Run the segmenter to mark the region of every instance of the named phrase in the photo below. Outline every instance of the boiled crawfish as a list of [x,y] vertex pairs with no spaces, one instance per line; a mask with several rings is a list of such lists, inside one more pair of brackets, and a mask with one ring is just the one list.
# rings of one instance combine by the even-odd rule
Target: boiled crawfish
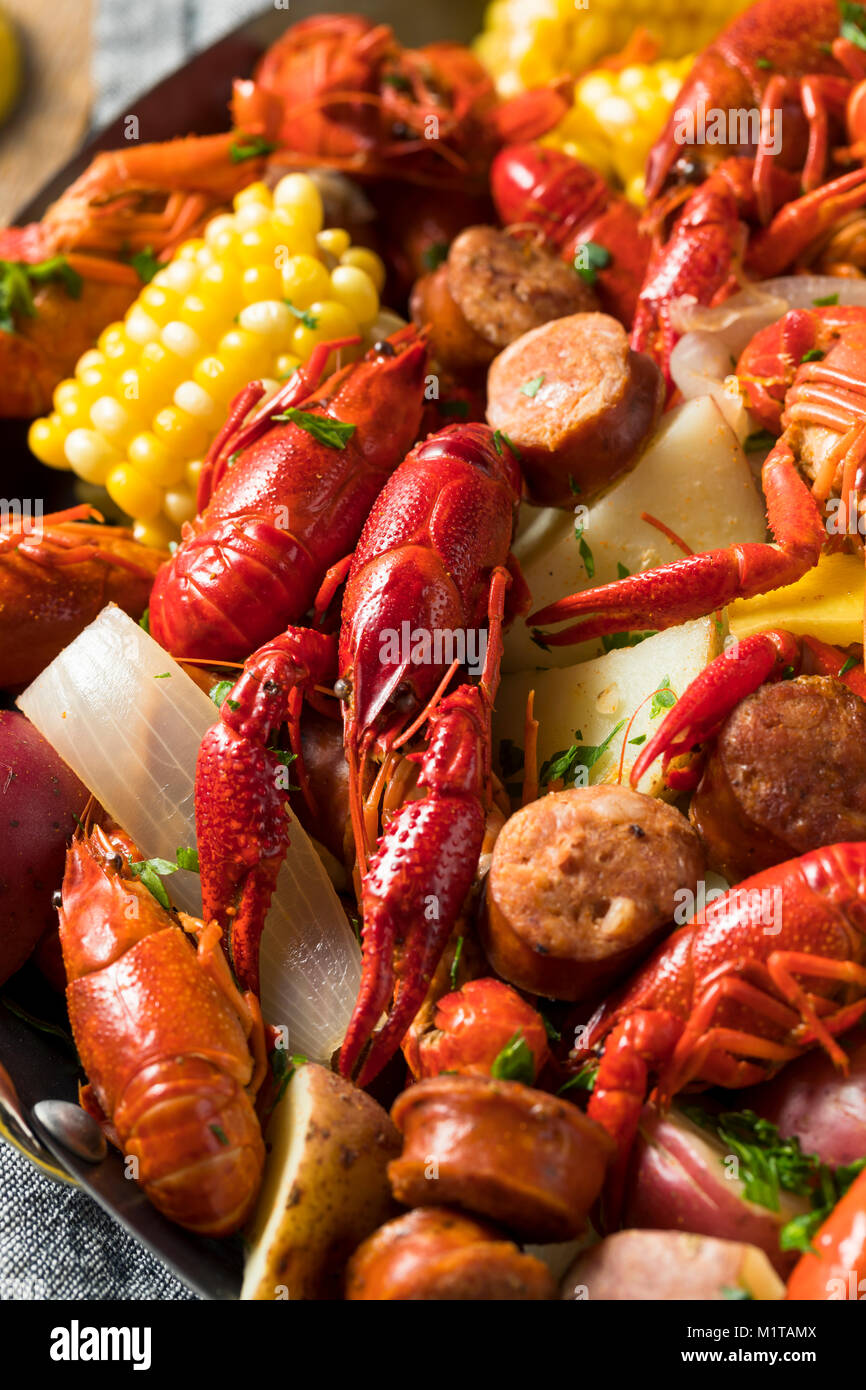
[[199,1234],[219,1237],[237,1230],[249,1215],[259,1190],[264,1162],[264,1145],[253,1102],[265,1070],[264,1035],[258,1003],[253,994],[240,995],[232,982],[220,945],[220,929],[181,915],[179,925],[128,867],[142,858],[125,832],[94,827],[89,836],[78,835],[68,850],[60,913],[60,934],[68,983],[67,1004],[77,1049],[89,1081],[81,1100],[127,1157],[137,1160],[137,1177],[149,1199],[170,1219]]
[[[199,485],[197,518],[183,528],[183,540],[176,554],[157,577],[150,606],[152,635],[168,650],[182,657],[237,661],[309,611],[330,568],[351,555],[368,512],[384,482],[413,442],[421,419],[426,351],[424,336],[406,328],[318,385],[333,344],[319,345],[308,362],[250,421],[247,417],[264,392],[256,382],[240,393],[211,449]],[[325,425],[335,420],[349,435],[338,448],[324,443],[296,422],[273,419],[303,404],[304,413]]]
[[[648,225],[655,231],[656,247],[640,293],[631,346],[653,354],[666,371],[679,332],[671,312],[675,299],[687,294],[708,305],[719,302],[739,288],[743,273],[759,280],[807,265],[852,273],[852,267],[841,266],[852,241],[845,228],[853,216],[861,226],[866,199],[866,172],[860,161],[866,127],[866,58],[858,45],[839,35],[840,16],[835,0],[760,0],[734,19],[697,60],[647,163]],[[753,129],[719,144],[682,145],[677,126],[716,110],[729,122],[752,111],[758,118]],[[839,174],[839,162],[857,166]],[[845,240],[832,249],[838,232]]]
[[290,27],[262,58],[252,80],[235,81],[232,108],[235,125],[279,144],[278,158],[341,169],[356,175],[408,179],[415,183],[482,189],[491,157],[503,142],[542,134],[567,115],[570,84],[567,80],[504,103],[497,98],[491,77],[468,49],[452,42],[435,43],[414,51],[401,46],[390,27],[352,13],[311,17]]
[[0,688],[15,690],[28,684],[109,603],[113,602],[138,619],[146,607],[154,575],[166,557],[164,552],[139,544],[128,529],[98,525],[102,516],[91,507],[83,505],[42,517],[0,516]]
[[[824,512],[832,494],[841,499],[847,512],[856,513],[866,480],[866,311],[861,307],[830,306],[793,311],[754,337],[738,361],[737,376],[744,394],[763,422],[782,433],[764,461],[762,476],[769,526],[777,544],[748,542],[685,558],[561,600],[532,615],[533,621],[546,622],[577,618],[567,629],[544,637],[550,645],[563,645],[592,636],[643,626],[661,629],[710,613],[739,597],[750,597],[793,583],[815,565],[829,537]],[[859,544],[859,534],[851,534],[845,543]]]
[[738,1088],[757,1083],[809,1048],[821,1045],[840,1070],[847,1070],[847,1056],[834,1039],[866,1014],[866,843],[858,842],[822,847],[751,877],[697,913],[691,921],[671,934],[627,982],[593,1017],[571,1059],[581,1063],[601,1044],[601,1059],[588,1111],[617,1141],[618,1155],[609,1190],[608,1220],[615,1220],[620,1205],[626,1164],[652,1076],[663,1104],[692,1082]]

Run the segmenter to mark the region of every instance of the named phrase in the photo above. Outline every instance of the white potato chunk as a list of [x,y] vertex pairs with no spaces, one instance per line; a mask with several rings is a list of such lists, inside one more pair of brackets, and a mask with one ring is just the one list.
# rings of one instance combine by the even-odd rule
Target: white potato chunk
[[[616,781],[625,741],[623,784],[646,739],[656,732],[668,708],[722,649],[723,629],[713,618],[703,618],[656,634],[636,646],[613,651],[602,657],[566,668],[509,674],[503,678],[497,698],[494,720],[494,749],[504,737],[523,747],[527,693],[535,689],[534,715],[539,724],[538,743],[539,763],[576,743],[592,749],[610,739],[605,752],[588,766],[588,773],[579,784]],[[642,778],[638,789],[653,796],[663,792],[660,760]],[[654,702],[652,695],[660,690],[660,698]]]
[[[590,578],[575,535],[575,516],[557,509],[523,506],[521,526],[514,548],[531,592],[533,611],[569,594],[619,579],[619,564],[633,574],[681,558],[683,552],[660,531],[640,518],[645,511],[672,528],[695,552],[724,547],[735,542],[764,540],[766,532],[764,505],[739,442],[711,397],[699,397],[670,411],[635,468],[588,506],[582,536],[590,553]],[[515,620],[505,637],[504,671],[517,671],[538,667],[569,666],[603,653],[602,639],[545,651],[535,643],[523,618]]]

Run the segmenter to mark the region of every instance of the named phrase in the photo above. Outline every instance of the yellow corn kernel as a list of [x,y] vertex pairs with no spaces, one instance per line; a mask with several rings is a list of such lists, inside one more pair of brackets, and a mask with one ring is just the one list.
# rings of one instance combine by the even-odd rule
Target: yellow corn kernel
[[273,264],[264,264],[246,268],[242,273],[241,294],[244,304],[252,304],[262,300],[279,299],[282,295],[282,277],[280,271]]
[[185,467],[185,479],[194,496],[198,487],[200,477],[204,464],[204,459],[195,459],[187,463]]
[[123,372],[117,377],[114,390],[118,398],[136,422],[141,422],[144,418],[149,420],[162,399],[160,383],[154,379],[139,366],[130,368]]
[[111,468],[116,465],[120,457],[118,451],[96,430],[88,428],[76,428],[69,433],[65,442],[65,453],[69,465],[83,480],[100,486],[104,484]]
[[193,369],[192,380],[210,395],[218,405],[224,405],[233,392],[233,388],[226,374],[226,366],[220,358],[215,355],[209,355],[199,361]]
[[125,462],[117,465],[110,470],[105,480],[105,485],[110,497],[120,509],[132,517],[144,522],[152,521],[161,513],[163,494],[161,489],[141,474],[132,464]]
[[287,345],[297,320],[289,308],[282,300],[270,299],[247,305],[240,312],[238,319],[240,329],[249,331],[266,339],[273,352]]
[[119,449],[123,449],[136,431],[136,422],[124,405],[112,396],[102,396],[94,402],[90,409],[90,420],[94,429]]
[[196,286],[197,295],[214,306],[214,313],[218,312],[224,319],[230,319],[237,310],[242,300],[242,274],[238,266],[229,261],[221,261],[202,270]]
[[75,375],[80,379],[83,373],[93,369],[107,369],[108,363],[104,354],[95,348],[87,351],[79,358],[75,368]]
[[354,335],[358,332],[357,324],[347,308],[342,304],[334,300],[322,300],[311,303],[307,314],[314,327],[299,321],[292,334],[291,350],[305,360],[318,343]]
[[178,527],[182,526],[184,522],[192,521],[196,514],[195,495],[189,488],[179,486],[167,489],[163,501],[163,509],[167,518]]
[[158,412],[153,421],[153,432],[166,448],[185,461],[202,453],[205,449],[209,441],[208,431],[200,421],[175,405],[170,405]]
[[273,191],[274,208],[288,210],[299,216],[312,234],[316,235],[323,227],[324,213],[321,196],[317,187],[310,177],[301,173],[289,173],[280,180]]
[[138,302],[153,321],[163,326],[171,319],[177,317],[177,307],[180,301],[180,297],[175,291],[155,285],[151,283],[144,287],[138,297]]
[[262,181],[256,181],[237,193],[233,200],[233,206],[236,211],[247,206],[262,204],[268,208],[272,207],[272,194],[270,188]]
[[[226,317],[219,305],[205,295],[195,293],[187,296],[180,302],[178,320],[196,334],[200,342],[210,340],[224,329]],[[185,351],[178,354],[186,357],[197,355],[194,345],[192,351]],[[187,343],[192,345],[192,338],[186,338]]]
[[177,540],[177,529],[166,517],[159,517],[149,522],[138,520],[133,521],[133,536],[136,541],[145,546],[158,549],[167,549],[170,543]]
[[265,263],[276,264],[276,248],[279,243],[280,232],[269,220],[265,223],[242,232],[238,240],[237,255],[241,265],[247,268]]
[[119,371],[137,362],[141,347],[128,338],[124,323],[114,323],[102,332],[98,340],[98,348],[111,368]]
[[140,355],[139,366],[143,387],[154,394],[157,400],[168,399],[184,374],[184,364],[178,357],[161,343],[154,342],[145,346]]
[[282,354],[277,357],[275,365],[275,370],[278,378],[281,382],[286,380],[293,375],[301,364],[300,358],[293,354]]
[[321,261],[314,256],[302,254],[289,258],[282,267],[282,295],[298,310],[306,310],[314,301],[326,298],[330,292],[331,286],[330,275]]
[[307,219],[300,213],[288,208],[276,208],[272,218],[272,230],[275,237],[274,264],[280,270],[289,256],[302,254],[317,256],[318,250],[314,234]]
[[151,282],[152,286],[182,295],[189,293],[195,284],[199,276],[197,264],[193,261],[182,261],[175,259],[167,264],[155,274]]
[[68,431],[81,427],[90,427],[90,411],[91,399],[78,382],[64,382],[55,390],[54,397],[55,412],[58,416],[64,429]]
[[183,459],[166,447],[165,443],[151,431],[143,431],[134,437],[128,446],[128,458],[142,477],[158,487],[170,487],[183,479],[185,466]]
[[347,251],[351,243],[350,234],[343,228],[327,228],[319,232],[316,237],[316,242],[319,249],[323,254],[332,256],[338,259]]
[[200,251],[206,244],[204,238],[197,238],[189,240],[181,245],[176,253],[176,257],[183,261],[196,261],[198,255]]
[[233,376],[237,368],[241,369],[243,380],[249,381],[269,369],[271,354],[268,344],[260,336],[240,328],[229,330],[221,339],[217,347],[217,355],[229,374]]
[[379,298],[374,285],[368,274],[357,266],[336,266],[331,275],[331,294],[335,300],[345,306],[357,324],[364,326],[374,321],[379,309]]
[[65,453],[66,430],[58,415],[55,413],[50,416],[33,421],[28,432],[28,444],[31,451],[38,460],[48,466],[60,469],[68,469],[70,465]]
[[352,246],[339,257],[342,265],[354,266],[366,272],[374,284],[377,294],[381,295],[386,280],[386,270],[383,262],[376,252],[365,247],[356,247]]

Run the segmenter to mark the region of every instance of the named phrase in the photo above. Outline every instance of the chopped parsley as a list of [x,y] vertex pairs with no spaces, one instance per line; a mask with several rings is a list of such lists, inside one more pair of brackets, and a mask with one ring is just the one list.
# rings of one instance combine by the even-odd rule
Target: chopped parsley
[[235,164],[270,154],[276,149],[276,145],[260,136],[248,136],[232,143],[229,150],[230,161]]
[[607,248],[598,243],[589,240],[580,244],[574,258],[573,265],[575,270],[585,283],[592,287],[596,282],[598,277],[598,271],[608,266],[611,260],[611,253]]
[[344,422],[291,407],[285,411],[272,417],[276,421],[294,423],[324,445],[341,450],[345,449],[347,442],[355,433],[357,426],[353,423]]
[[850,655],[845,661],[838,674],[839,678],[840,678],[859,665],[860,663],[859,659]]
[[545,373],[541,373],[534,378],[523,383],[520,389],[521,393],[533,399],[545,380]]
[[235,682],[231,680],[222,680],[214,685],[209,692],[209,697],[218,708],[227,701],[231,710],[234,711],[239,708],[239,702],[227,698],[234,687]]
[[839,292],[815,299],[812,302],[814,307],[824,307],[838,305],[839,301]]
[[580,1070],[560,1087],[557,1094],[561,1095],[572,1089],[580,1089],[593,1092],[596,1082],[600,1063],[593,1061],[587,1061]]
[[862,5],[851,0],[840,0],[839,7],[841,16],[840,31],[840,36],[861,49],[866,50],[866,8]]
[[307,1057],[301,1054],[289,1055],[285,1049],[278,1046],[274,1048],[270,1056],[270,1061],[272,1073],[278,1085],[272,1108],[276,1106],[282,1098],[289,1083],[297,1068],[303,1065],[308,1061]]
[[533,1054],[526,1041],[522,1031],[518,1029],[498,1054],[491,1065],[491,1076],[495,1079],[515,1081],[531,1086],[535,1078],[535,1063]]
[[450,968],[450,983],[452,991],[457,989],[457,979],[459,964],[462,957],[464,942],[464,936],[460,935],[457,940],[453,957]]
[[428,271],[435,271],[447,258],[449,250],[449,243],[442,241],[435,241],[425,248],[422,254],[421,259],[424,266]]
[[149,607],[146,607],[139,621],[139,626],[150,636]]
[[284,298],[284,302],[294,316],[299,319],[304,326],[311,329],[316,329],[318,326],[318,318],[307,311],[298,309],[289,298]]
[[744,441],[743,448],[746,453],[757,452],[765,452],[774,446],[776,441],[775,436],[766,430],[758,430],[748,435]]
[[148,246],[133,254],[129,258],[129,264],[134,268],[143,284],[148,284],[161,267],[159,261],[155,255],[152,247]]
[[[625,719],[618,722],[600,745],[586,745],[576,742],[568,749],[557,752],[543,764],[539,774],[539,780],[542,785],[546,785],[553,781],[567,779],[571,773],[579,767],[584,767],[589,771],[607,751],[612,740],[625,723]],[[576,730],[575,739],[579,741],[582,737],[581,730]]]
[[595,564],[592,552],[584,536],[584,525],[575,525],[575,537],[578,542],[579,553],[583,562],[588,578],[593,579],[595,572]]
[[663,710],[671,708],[676,701],[676,697],[670,687],[670,678],[666,675],[662,680],[658,690],[654,693],[650,709],[650,719],[656,719]]
[[502,443],[505,443],[518,462],[523,460],[521,453],[505,433],[498,429],[493,432],[493,443],[496,450],[500,457],[503,457]]
[[39,263],[32,264],[0,260],[0,330],[11,334],[16,332],[15,317],[34,318],[37,314],[33,297],[33,287],[52,281],[60,281],[71,298],[80,298],[83,283],[82,277],[70,267],[65,256],[57,255]]
[[824,351],[818,348],[813,348],[804,353],[801,359],[801,363],[805,363],[822,360],[825,355]]

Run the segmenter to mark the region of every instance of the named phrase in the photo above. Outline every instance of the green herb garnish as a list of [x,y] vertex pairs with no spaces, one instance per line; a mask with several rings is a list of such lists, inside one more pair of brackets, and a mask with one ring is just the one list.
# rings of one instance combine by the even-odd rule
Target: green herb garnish
[[348,441],[355,433],[357,426],[353,423],[343,422],[292,407],[271,418],[276,421],[292,422],[309,434],[321,444],[344,451]]
[[61,281],[69,296],[76,299],[80,297],[83,283],[82,277],[70,267],[65,256],[58,255],[36,264],[0,260],[0,330],[11,334],[16,332],[15,317],[36,318],[37,312],[33,297],[33,287],[52,281]]
[[584,537],[584,525],[575,525],[575,537],[578,543],[579,553],[583,562],[588,578],[593,578],[595,573],[595,564],[592,552]]
[[748,435],[744,441],[743,448],[746,453],[755,452],[765,452],[774,446],[776,441],[775,436],[766,430],[758,430]]
[[[624,719],[618,722],[601,744],[595,746],[582,744],[577,742],[568,749],[556,753],[542,765],[538,779],[543,786],[554,780],[565,780],[578,767],[584,767],[589,771],[607,751],[612,740],[625,723]],[[575,736],[578,741],[582,738],[581,730],[577,730]]]
[[545,373],[540,373],[539,375],[524,383],[520,388],[521,393],[530,398],[534,398],[541,386],[545,380]]
[[260,136],[249,136],[232,143],[229,149],[229,156],[232,163],[236,164],[251,159],[270,154],[276,149],[276,145]]
[[838,673],[839,679],[860,664],[860,659],[849,655]]
[[496,450],[500,457],[503,457],[502,443],[504,442],[510,450],[518,462],[522,461],[522,456],[519,450],[502,430],[496,429],[493,435],[493,443]]
[[133,254],[129,258],[129,264],[134,268],[143,284],[149,284],[157,272],[161,268],[161,264],[155,255],[152,247],[148,246]]
[[824,307],[838,305],[839,301],[839,294],[837,293],[828,294],[827,296],[814,299],[812,302],[814,307]]
[[671,708],[676,703],[676,697],[670,686],[670,678],[666,675],[661,682],[660,686],[653,696],[650,709],[650,719],[655,719],[663,710]]
[[491,1064],[491,1076],[495,1079],[517,1081],[531,1086],[535,1078],[535,1066],[534,1057],[520,1029],[508,1041]]
[[457,979],[459,964],[462,956],[464,944],[464,936],[460,935],[457,940],[449,974],[451,987],[452,991],[457,989]]
[[[315,329],[318,327],[318,318],[307,311],[298,309],[289,298],[284,298],[284,302],[294,316],[299,319],[301,323],[308,328]],[[280,416],[275,416],[274,419],[280,419]]]
[[449,243],[442,241],[435,241],[425,248],[421,256],[422,263],[428,271],[435,271],[447,258],[449,250]]
[[806,351],[801,358],[801,363],[805,363],[822,360],[826,353],[822,350],[817,348]]
[[574,258],[573,267],[587,285],[593,286],[596,282],[598,277],[598,271],[608,266],[611,260],[611,254],[607,248],[595,242],[588,240],[579,246]]

